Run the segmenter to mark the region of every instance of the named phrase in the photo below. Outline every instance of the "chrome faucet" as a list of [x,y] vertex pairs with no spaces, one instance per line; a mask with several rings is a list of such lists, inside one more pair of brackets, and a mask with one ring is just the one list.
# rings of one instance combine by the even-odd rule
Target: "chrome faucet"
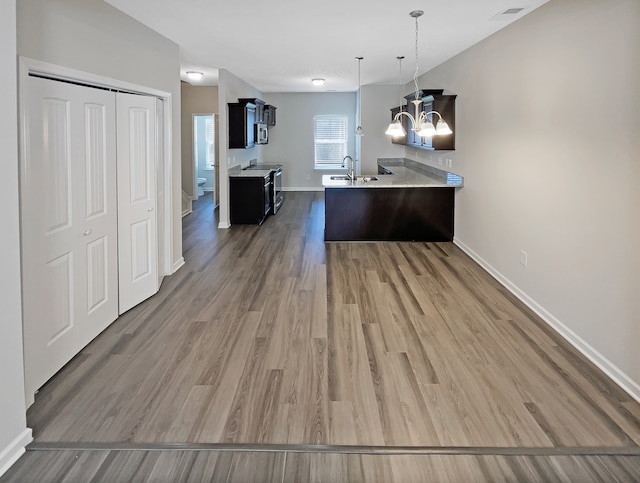
[[348,155],[343,158],[342,165],[341,165],[344,169],[345,165],[345,161],[350,159],[350,167],[348,163],[347,165],[347,176],[352,182],[355,178],[354,165],[354,161],[352,157]]

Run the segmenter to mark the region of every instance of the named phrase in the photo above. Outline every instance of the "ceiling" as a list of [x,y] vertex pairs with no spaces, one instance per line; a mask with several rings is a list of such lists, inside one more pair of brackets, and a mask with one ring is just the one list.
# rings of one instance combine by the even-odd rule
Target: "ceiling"
[[[415,70],[415,21],[408,13],[413,10],[424,10],[425,14],[419,18],[419,76],[542,5],[549,0],[371,0],[235,0],[105,0],[110,4],[180,45],[181,49],[181,77],[186,80],[186,71],[195,70],[206,74],[200,82],[188,81],[195,85],[217,85],[219,68],[224,68],[263,92],[355,91],[358,85],[356,56],[361,56],[361,84],[398,84],[398,56],[405,56],[402,65],[402,83],[410,82]],[[322,87],[313,87],[310,79],[319,77],[327,80]],[[519,13],[502,13],[508,10],[523,8]]]

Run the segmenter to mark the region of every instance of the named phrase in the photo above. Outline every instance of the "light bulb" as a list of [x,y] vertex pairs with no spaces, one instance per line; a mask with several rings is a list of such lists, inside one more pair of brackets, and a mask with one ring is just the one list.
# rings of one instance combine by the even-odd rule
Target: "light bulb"
[[191,71],[187,71],[189,72],[186,72],[187,77],[191,80],[197,81],[202,79],[204,75],[202,72]]

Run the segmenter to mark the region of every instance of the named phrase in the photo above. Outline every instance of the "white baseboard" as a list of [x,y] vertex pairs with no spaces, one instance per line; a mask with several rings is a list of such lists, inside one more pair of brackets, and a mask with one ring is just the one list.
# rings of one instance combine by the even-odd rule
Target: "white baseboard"
[[221,222],[218,224],[218,228],[223,229],[227,229],[231,227],[231,224],[229,223],[225,223]]
[[611,379],[634,399],[640,403],[640,384],[626,374],[552,314],[499,272],[457,237],[454,237],[454,243],[515,296],[532,310],[546,323],[607,375]]
[[324,191],[324,187],[283,187],[283,191],[293,191],[291,192],[299,191],[303,191],[301,192],[308,191],[306,192],[312,191],[316,192],[317,191]]
[[168,275],[170,275],[176,273],[178,269],[180,269],[185,263],[185,261],[183,257],[179,257],[181,258],[176,261],[175,261],[173,265],[171,274]]
[[26,446],[33,441],[32,432],[31,428],[25,428],[25,430],[20,434],[5,448],[0,453],[0,477],[25,453]]

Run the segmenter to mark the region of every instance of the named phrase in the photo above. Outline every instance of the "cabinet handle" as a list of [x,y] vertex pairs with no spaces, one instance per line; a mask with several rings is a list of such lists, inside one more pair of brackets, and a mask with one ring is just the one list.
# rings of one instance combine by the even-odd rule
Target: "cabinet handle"
[[148,207],[147,212],[153,212],[154,208],[149,208]]
[[91,229],[87,229],[83,232],[84,236],[89,236],[92,232],[92,230]]

